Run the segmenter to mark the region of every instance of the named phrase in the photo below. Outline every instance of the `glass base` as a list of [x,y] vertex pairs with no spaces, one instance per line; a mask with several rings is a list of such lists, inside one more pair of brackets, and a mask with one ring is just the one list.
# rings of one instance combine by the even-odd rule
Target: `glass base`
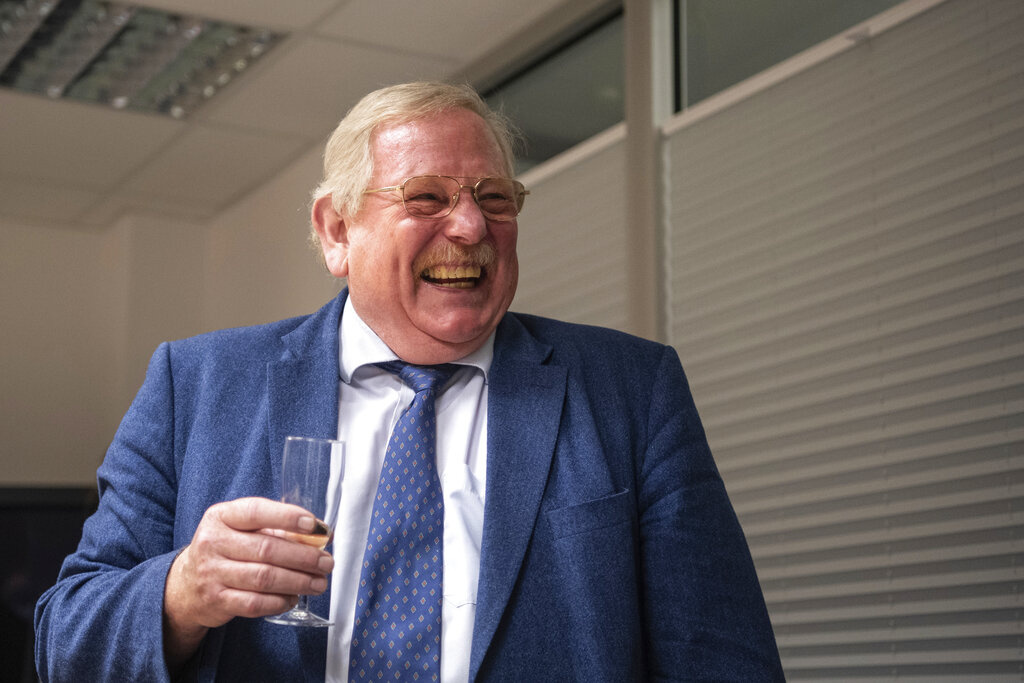
[[308,611],[296,608],[282,614],[264,617],[269,622],[282,625],[310,627],[328,627],[333,625],[333,622],[318,616]]

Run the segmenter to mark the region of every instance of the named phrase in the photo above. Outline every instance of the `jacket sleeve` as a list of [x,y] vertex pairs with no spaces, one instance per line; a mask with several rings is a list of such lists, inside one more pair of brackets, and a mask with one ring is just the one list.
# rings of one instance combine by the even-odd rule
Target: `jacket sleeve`
[[774,636],[748,547],[710,452],[682,367],[674,350],[667,346],[654,380],[647,430],[647,446],[639,469],[638,490],[642,594],[647,647],[647,673],[650,680],[784,681]]
[[35,614],[37,672],[43,681],[160,681],[169,680],[162,646],[162,612],[165,578],[176,553],[173,546],[176,493],[177,488],[174,455],[174,409],[169,347],[165,343],[156,351],[150,363],[145,382],[121,424],[98,472],[99,509],[85,524],[77,551],[65,560],[56,584],[39,599]]

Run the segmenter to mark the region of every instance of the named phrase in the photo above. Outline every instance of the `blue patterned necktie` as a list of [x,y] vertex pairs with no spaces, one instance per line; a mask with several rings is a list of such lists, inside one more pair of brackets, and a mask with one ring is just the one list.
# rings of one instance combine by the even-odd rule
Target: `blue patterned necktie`
[[373,508],[358,590],[350,655],[350,681],[375,680],[413,680],[436,681],[440,679],[440,653],[443,552],[443,497],[435,462],[436,433],[435,396],[457,369],[458,365],[416,366],[396,361],[377,365],[396,374],[416,392],[410,407],[399,418],[387,447]]

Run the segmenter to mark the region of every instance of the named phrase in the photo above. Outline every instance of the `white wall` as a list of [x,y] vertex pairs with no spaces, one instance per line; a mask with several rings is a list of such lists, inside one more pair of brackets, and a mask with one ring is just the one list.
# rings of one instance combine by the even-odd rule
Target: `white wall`
[[92,485],[96,468],[121,417],[142,380],[151,351],[162,340],[200,332],[202,320],[202,271],[203,235],[201,227],[159,217],[136,216],[124,218],[106,231],[88,232],[55,225],[0,224],[0,295],[5,323],[0,338],[0,353],[3,357],[0,399],[0,443],[4,456],[0,485]]
[[0,484],[78,484],[91,481],[116,420],[114,402],[117,388],[116,351],[117,311],[108,298],[115,289],[116,244],[108,235],[85,233],[56,226],[45,228],[4,222],[0,226],[0,307],[3,323],[0,329],[0,438],[3,466],[0,470]]
[[340,285],[321,264],[315,251],[308,246],[306,238],[309,231],[309,194],[320,178],[321,149],[312,149],[276,177],[210,222],[206,235],[205,262],[204,323],[208,329],[263,323],[314,311],[339,291]]
[[0,441],[0,486],[93,486],[95,473],[120,420],[142,382],[150,356],[158,343],[224,327],[260,323],[314,311],[337,292],[341,285],[327,274],[306,242],[308,193],[319,178],[319,150],[312,150],[271,181],[204,225],[144,213],[123,217],[104,231],[88,232],[55,225],[0,222],[0,307],[4,322],[0,334]]

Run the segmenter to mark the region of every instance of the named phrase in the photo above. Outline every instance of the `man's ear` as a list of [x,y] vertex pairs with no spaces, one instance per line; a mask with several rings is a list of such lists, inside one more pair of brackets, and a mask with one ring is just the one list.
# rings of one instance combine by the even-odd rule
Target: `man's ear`
[[326,266],[331,274],[338,278],[348,277],[348,243],[347,226],[341,214],[334,208],[332,195],[328,194],[316,200],[313,205],[311,218],[312,224],[318,235]]

